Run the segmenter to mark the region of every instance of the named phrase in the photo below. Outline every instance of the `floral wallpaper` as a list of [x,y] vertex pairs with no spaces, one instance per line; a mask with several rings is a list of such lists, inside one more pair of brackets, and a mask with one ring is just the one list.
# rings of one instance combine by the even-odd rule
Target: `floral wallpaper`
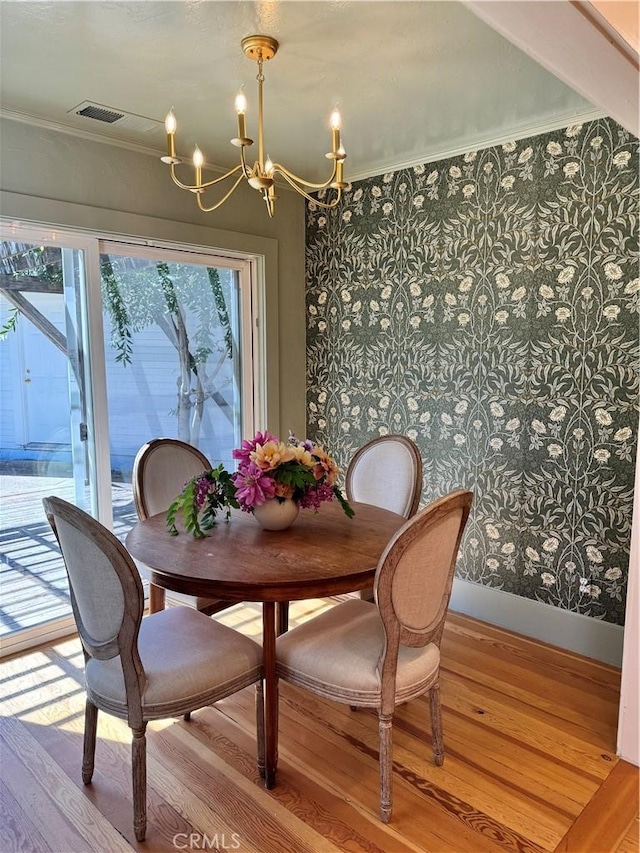
[[612,120],[603,120],[354,183],[338,208],[328,211],[311,204],[307,217],[307,348],[309,437],[333,452],[344,469],[361,443],[387,432],[408,434],[419,445],[424,464],[423,504],[458,486],[474,490],[475,498],[457,569],[461,578],[621,625],[628,567],[638,421],[639,294],[638,247],[638,141]]

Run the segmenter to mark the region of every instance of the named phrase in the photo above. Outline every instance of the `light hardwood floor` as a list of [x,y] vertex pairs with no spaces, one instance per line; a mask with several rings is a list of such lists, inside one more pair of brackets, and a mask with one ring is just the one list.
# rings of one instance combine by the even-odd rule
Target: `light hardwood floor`
[[[377,717],[372,713],[332,704],[283,683],[280,688],[279,784],[271,792],[262,787],[256,769],[253,697],[251,688],[183,720],[149,724],[148,741],[149,830],[144,844],[135,843],[132,824],[128,727],[101,713],[93,784],[85,788],[80,780],[83,719],[82,654],[76,638],[8,661],[2,665],[0,851],[75,853],[123,851],[230,850],[260,853],[407,853],[415,851],[473,853],[564,851],[574,853],[638,853],[638,769],[615,758],[619,670],[554,649],[452,613],[448,619],[443,643],[442,688],[446,758],[443,768],[433,766],[426,699],[400,706],[394,720],[394,813],[388,827],[378,821]],[[261,613],[255,605],[241,605],[217,617],[258,638]],[[317,601],[292,604],[291,624],[302,621],[332,603]]]

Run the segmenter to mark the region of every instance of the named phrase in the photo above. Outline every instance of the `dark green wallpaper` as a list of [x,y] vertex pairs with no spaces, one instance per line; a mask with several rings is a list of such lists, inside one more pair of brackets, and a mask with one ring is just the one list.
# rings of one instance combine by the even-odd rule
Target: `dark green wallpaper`
[[307,305],[308,435],[334,453],[344,468],[359,445],[384,432],[406,433],[418,443],[424,462],[423,504],[460,485],[474,490],[475,498],[458,565],[459,577],[622,625],[628,563],[638,421],[639,290],[638,251],[638,141],[611,120],[602,120],[355,183],[339,207],[329,212],[312,205],[307,217]]

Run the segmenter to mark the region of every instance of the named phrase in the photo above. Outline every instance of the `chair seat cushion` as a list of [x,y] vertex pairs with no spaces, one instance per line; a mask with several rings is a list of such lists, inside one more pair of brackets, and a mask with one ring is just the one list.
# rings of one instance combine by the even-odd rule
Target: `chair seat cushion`
[[[161,611],[142,619],[138,641],[138,649],[147,679],[147,687],[142,699],[144,719],[158,719],[181,714],[216,701],[261,678],[262,650],[253,640],[191,608],[177,607]],[[90,659],[86,666],[87,695],[98,707],[120,716],[126,716],[126,701],[124,679],[119,655],[111,660]]]
[[[384,628],[375,604],[359,599],[353,599],[337,605],[330,610],[278,637],[276,647],[278,673],[283,679],[311,690],[319,695],[349,704],[376,707],[380,704],[381,681],[377,666],[385,643]],[[396,704],[423,693],[437,677],[440,656],[438,648],[433,643],[420,648],[399,647],[396,683]]]

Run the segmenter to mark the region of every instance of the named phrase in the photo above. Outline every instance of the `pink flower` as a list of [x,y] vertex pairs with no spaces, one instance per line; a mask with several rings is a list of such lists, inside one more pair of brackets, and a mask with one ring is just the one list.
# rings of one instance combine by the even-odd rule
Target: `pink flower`
[[[236,497],[243,511],[251,511],[254,506],[261,505],[268,499],[274,497],[276,489],[275,481],[264,473],[255,463],[249,462],[245,464],[241,464],[237,472],[231,477],[236,489]],[[250,442],[243,442],[243,444],[250,444]]]
[[299,502],[300,508],[318,508],[322,502],[332,500],[335,495],[331,486],[321,484],[314,487],[307,488],[304,493]]
[[241,461],[241,463],[248,464],[250,461],[250,454],[255,451],[258,445],[262,446],[270,441],[279,442],[278,438],[267,431],[263,433],[258,431],[252,440],[242,440],[241,447],[232,451],[233,458]]

